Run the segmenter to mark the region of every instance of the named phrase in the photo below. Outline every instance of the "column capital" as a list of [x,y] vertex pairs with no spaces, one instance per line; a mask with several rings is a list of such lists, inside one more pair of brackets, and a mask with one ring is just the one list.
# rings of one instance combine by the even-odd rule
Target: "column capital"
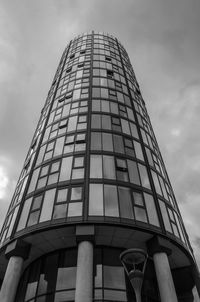
[[22,240],[17,239],[10,243],[6,248],[5,255],[8,259],[13,256],[17,256],[23,258],[25,261],[28,258],[30,250],[31,245],[28,243]]
[[168,256],[171,255],[172,252],[171,249],[166,246],[166,241],[162,238],[158,236],[155,236],[147,242],[148,255],[152,256],[157,253],[166,253]]
[[87,241],[94,242],[95,232],[95,230],[94,225],[79,225],[77,226],[76,227],[76,239],[77,243],[81,242],[82,241]]

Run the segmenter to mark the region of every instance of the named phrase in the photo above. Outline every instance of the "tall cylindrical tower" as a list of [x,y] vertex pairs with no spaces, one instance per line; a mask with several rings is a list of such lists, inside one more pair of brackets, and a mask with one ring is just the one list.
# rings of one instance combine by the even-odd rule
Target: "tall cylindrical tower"
[[81,302],[100,301],[134,301],[135,297],[134,291],[120,261],[121,252],[130,248],[142,249],[148,256],[142,290],[142,301],[193,301],[192,290],[198,277],[192,251],[174,195],[140,90],[126,50],[116,38],[102,32],[90,32],[77,37],[69,43],[63,54],[49,92],[14,194],[1,233],[0,264],[0,276],[3,281],[0,296],[2,301],[52,302],[71,301]]

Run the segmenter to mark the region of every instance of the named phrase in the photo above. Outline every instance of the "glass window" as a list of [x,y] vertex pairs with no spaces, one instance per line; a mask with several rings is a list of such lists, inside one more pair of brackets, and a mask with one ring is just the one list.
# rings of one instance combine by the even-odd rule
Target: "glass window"
[[157,193],[158,194],[162,195],[162,194],[159,181],[158,180],[157,174],[153,171],[151,170],[152,175],[154,183],[155,188]]
[[100,129],[101,127],[101,116],[96,114],[92,114],[91,123],[91,128],[94,129]]
[[54,151],[54,156],[61,155],[63,150],[64,142],[65,137],[63,136],[59,138],[56,140],[55,150]]
[[126,292],[124,291],[119,291],[109,290],[105,289],[104,292],[104,298],[107,302],[107,300],[110,301],[118,301],[122,302],[123,301],[127,301],[126,294]]
[[149,223],[156,226],[160,226],[157,213],[154,200],[152,195],[145,193],[144,194],[145,202],[147,210],[149,221]]
[[20,218],[18,225],[17,230],[18,231],[24,228],[25,227],[28,216],[28,215],[32,201],[32,198],[30,198],[26,200],[24,204],[22,212]]
[[72,202],[74,203],[69,203],[68,210],[68,217],[79,216],[83,215],[82,214],[82,202]]
[[130,133],[129,122],[127,120],[123,119],[121,119],[122,131],[124,133],[130,135]]
[[139,159],[144,161],[143,152],[142,154],[141,144],[135,141],[134,142],[134,146],[136,154],[136,157]]
[[90,160],[90,178],[102,178],[102,156],[100,155],[91,155]]
[[141,221],[147,223],[147,218],[145,209],[140,207],[134,207],[135,215],[135,219],[139,221]]
[[152,188],[150,187],[149,178],[147,172],[147,170],[145,166],[140,164],[138,164],[140,175],[141,180],[142,184],[142,186],[148,188]]
[[124,271],[123,267],[111,266],[106,266],[106,265],[102,268],[104,268],[104,287],[110,288],[123,289],[125,290],[126,289],[125,280]]
[[46,221],[51,219],[52,212],[53,208],[55,193],[56,193],[56,189],[52,189],[45,192],[44,200],[43,204],[40,218],[40,222]]
[[82,187],[73,187],[71,190],[71,198],[69,199],[74,200],[78,200],[82,199]]
[[73,158],[71,155],[70,157],[66,157],[62,159],[61,169],[60,172],[60,176],[59,181],[69,180],[71,175],[72,160]]
[[91,150],[101,150],[101,133],[97,132],[91,132]]
[[110,216],[119,217],[118,200],[117,192],[117,188],[116,186],[108,185],[104,185],[104,191],[105,209],[105,216]]
[[35,190],[36,182],[37,182],[40,169],[39,168],[35,170],[34,171],[32,175],[31,181],[29,186],[28,193],[29,193]]
[[69,206],[65,203],[61,203],[63,204],[56,204],[54,208],[53,217],[53,219],[65,218],[66,216],[67,206]]
[[139,177],[138,168],[136,162],[129,160],[127,160],[128,165],[128,169],[129,173],[130,181],[131,182],[135,184],[140,185],[140,181]]
[[103,150],[106,151],[111,151],[112,153],[113,149],[112,134],[108,133],[102,133],[102,140]]
[[89,215],[103,215],[103,185],[101,184],[90,184],[90,188],[89,203]]
[[113,135],[114,147],[114,151],[118,153],[123,153],[124,155],[124,148],[122,136],[117,135]]
[[114,157],[112,156],[103,156],[103,177],[105,178],[112,179],[116,179],[115,166]]
[[102,115],[102,129],[111,130],[111,119],[109,115]]
[[56,285],[56,290],[60,290],[69,289],[75,288],[76,274],[76,267],[62,267],[58,268],[57,280]]
[[172,233],[172,230],[171,225],[169,219],[168,213],[164,202],[160,200],[159,199],[159,203],[162,215],[163,220],[165,227],[166,230]]
[[134,218],[133,214],[132,203],[131,198],[130,189],[123,187],[119,187],[118,190],[119,194],[120,212],[120,216],[123,218],[127,218],[132,219]]
[[55,294],[55,298],[54,302],[59,302],[74,301],[75,297],[75,291],[73,290],[67,290],[69,291],[64,291],[58,292]]

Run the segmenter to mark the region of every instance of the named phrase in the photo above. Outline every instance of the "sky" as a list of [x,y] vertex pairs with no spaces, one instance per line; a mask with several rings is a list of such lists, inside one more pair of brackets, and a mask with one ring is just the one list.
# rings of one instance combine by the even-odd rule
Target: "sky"
[[0,152],[0,226],[4,219],[18,178],[46,97],[62,53],[69,41],[78,34],[92,30],[105,31],[117,37],[127,50],[135,72],[167,169],[198,263],[200,264],[200,148],[200,41],[200,0],[194,0],[57,0],[0,0],[0,135],[1,139]]

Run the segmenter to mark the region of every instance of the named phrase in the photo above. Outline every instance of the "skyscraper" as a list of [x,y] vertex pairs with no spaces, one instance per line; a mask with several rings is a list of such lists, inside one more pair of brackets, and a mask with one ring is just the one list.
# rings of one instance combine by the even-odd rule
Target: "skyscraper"
[[137,81],[126,50],[117,39],[110,35],[100,32],[92,32],[78,36],[68,44],[63,54],[51,86],[13,197],[1,233],[0,264],[0,276],[2,280],[1,302],[55,302],[74,301],[78,302],[103,301],[134,301],[135,295],[128,276],[124,271],[119,254],[128,249],[142,250],[148,255],[142,289],[142,301],[193,301],[192,289],[198,281],[198,273],[192,251],[178,207]]

